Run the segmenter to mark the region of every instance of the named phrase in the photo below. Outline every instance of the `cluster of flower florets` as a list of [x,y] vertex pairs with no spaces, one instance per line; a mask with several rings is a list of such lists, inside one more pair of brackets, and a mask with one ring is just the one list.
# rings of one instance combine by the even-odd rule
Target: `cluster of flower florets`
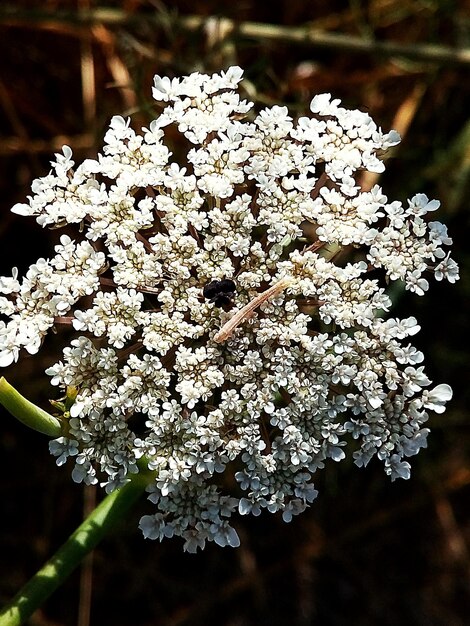
[[[235,66],[212,76],[196,73],[181,79],[155,77],[153,95],[163,110],[139,135],[122,116],[112,118],[102,153],[76,167],[69,146],[57,155],[50,174],[34,182],[28,204],[15,205],[13,212],[34,217],[42,227],[77,226],[77,239],[62,235],[51,260],[39,259],[21,281],[16,274],[0,278],[0,308],[9,321],[0,323],[0,362],[4,367],[17,360],[21,349],[36,354],[47,331],[62,324],[71,324],[77,335],[63,351],[63,359],[46,370],[55,386],[75,389],[76,401],[64,418],[64,435],[49,445],[59,465],[74,457],[73,480],[91,485],[100,481],[110,493],[144,464],[153,477],[148,493],[158,512],[143,516],[140,525],[146,538],[183,537],[185,550],[194,551],[209,541],[236,547],[240,539],[229,521],[233,513],[281,512],[285,521],[305,510],[317,495],[312,479],[328,460],[340,461],[349,453],[359,467],[378,456],[392,479],[410,476],[407,458],[426,445],[428,409],[441,413],[452,393],[447,384],[431,388],[422,365],[423,354],[406,341],[419,330],[416,319],[384,319],[391,304],[385,286],[396,279],[420,296],[428,289],[427,274],[454,282],[458,277],[457,265],[442,249],[451,242],[445,226],[425,219],[440,204],[419,193],[405,205],[389,201],[379,186],[363,192],[357,178],[360,171],[383,172],[382,153],[400,141],[397,132],[382,133],[367,113],[345,109],[327,93],[314,97],[310,106],[311,116],[293,120],[283,105],[252,113],[252,103],[240,99],[237,90],[243,70]],[[204,287],[231,284],[231,296],[205,298]],[[353,250],[349,264],[341,251]],[[176,131],[181,139],[171,146]]]

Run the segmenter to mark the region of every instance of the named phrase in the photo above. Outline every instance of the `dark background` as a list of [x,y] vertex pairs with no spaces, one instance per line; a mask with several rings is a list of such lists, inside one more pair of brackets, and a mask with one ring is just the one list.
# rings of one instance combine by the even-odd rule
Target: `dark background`
[[[181,539],[145,542],[136,526],[141,515],[153,509],[144,499],[94,552],[93,571],[76,572],[30,620],[29,625],[198,626],[335,626],[350,625],[463,626],[470,623],[470,472],[468,312],[469,308],[470,39],[470,6],[468,2],[387,0],[338,2],[286,1],[224,3],[213,0],[162,2],[23,1],[0,4],[0,273],[9,275],[12,265],[23,271],[41,256],[49,257],[61,231],[43,231],[34,221],[9,213],[12,204],[26,200],[33,179],[48,172],[51,155],[65,143],[72,147],[76,161],[95,155],[111,115],[133,113],[136,128],[152,119],[151,83],[154,73],[176,77],[196,70],[212,72],[237,63],[245,69],[247,96],[262,105],[287,104],[294,113],[306,113],[312,95],[327,91],[342,99],[344,106],[366,110],[383,129],[397,128],[403,136],[379,181],[389,198],[403,200],[420,191],[443,202],[440,212],[431,216],[446,223],[454,240],[454,256],[461,266],[461,281],[455,285],[433,283],[427,296],[397,295],[393,315],[416,315],[423,329],[412,342],[426,353],[426,370],[435,383],[450,382],[455,394],[446,414],[432,417],[428,448],[412,459],[412,479],[390,483],[378,462],[361,471],[348,462],[330,465],[318,475],[319,497],[308,511],[288,524],[270,514],[235,521],[243,544],[236,550],[211,545],[197,555],[183,554]],[[72,483],[68,469],[57,468],[47,449],[47,438],[26,429],[3,411],[0,415],[0,603],[6,603],[81,522],[84,504],[95,495]],[[51,336],[38,356],[24,357],[4,374],[23,393],[46,408],[52,391],[43,370],[58,359],[62,341]],[[205,29],[189,22],[188,15],[230,17],[239,27],[224,39],[224,22]],[[292,41],[295,30],[310,25],[323,35],[341,34],[342,40]],[[281,27],[284,39],[272,39],[268,26]],[[467,57],[459,62],[456,52],[465,47]],[[380,42],[395,42],[397,49],[382,48]],[[358,51],[357,40],[370,42]]]

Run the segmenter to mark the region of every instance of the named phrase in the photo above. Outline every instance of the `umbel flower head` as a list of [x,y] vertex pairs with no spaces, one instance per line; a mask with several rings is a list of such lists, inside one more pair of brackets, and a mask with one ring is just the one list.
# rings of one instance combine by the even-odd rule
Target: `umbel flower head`
[[[260,511],[281,512],[285,522],[305,510],[317,495],[312,478],[326,463],[352,456],[357,466],[365,466],[374,456],[381,460],[390,479],[410,477],[408,458],[426,446],[428,410],[442,413],[452,391],[445,383],[432,389],[422,364],[424,355],[408,342],[419,329],[416,318],[383,318],[391,304],[385,288],[393,281],[401,281],[405,288],[422,296],[428,288],[428,275],[455,282],[459,269],[443,248],[452,243],[444,225],[425,217],[440,205],[419,193],[405,203],[389,200],[379,186],[363,191],[358,183],[360,171],[383,172],[382,153],[400,141],[397,132],[383,133],[366,112],[345,109],[327,93],[313,98],[309,116],[293,120],[285,106],[274,106],[253,114],[252,103],[240,99],[237,88],[244,72],[237,66],[217,75],[194,73],[179,80],[156,76],[152,94],[161,107],[160,115],[138,134],[122,116],[112,118],[102,153],[76,166],[66,145],[47,176],[34,181],[28,203],[13,206],[14,213],[34,217],[42,227],[76,226],[76,239],[62,234],[51,259],[41,259],[22,277],[0,277],[0,309],[9,321],[0,325],[0,361],[4,367],[17,360],[21,349],[36,354],[47,331],[67,322],[76,332],[59,362],[46,369],[53,386],[75,388],[76,400],[67,416],[65,435],[49,444],[59,466],[74,458],[73,480],[90,484],[101,482],[108,493],[124,483],[143,461],[154,477],[147,491],[156,510],[140,519],[145,538],[183,537],[185,550],[194,552],[208,541],[237,547],[240,539],[229,521],[233,513],[260,515]],[[178,133],[177,156],[171,153],[171,139]]]

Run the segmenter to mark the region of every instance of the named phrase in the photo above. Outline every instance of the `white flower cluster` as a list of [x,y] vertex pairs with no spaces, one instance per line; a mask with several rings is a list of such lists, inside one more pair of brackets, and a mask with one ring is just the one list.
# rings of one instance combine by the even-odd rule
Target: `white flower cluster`
[[[51,261],[40,259],[20,282],[16,274],[0,278],[0,308],[9,321],[0,323],[0,362],[4,367],[17,359],[21,348],[35,354],[49,328],[68,321],[77,332],[60,361],[47,370],[53,385],[78,390],[62,436],[49,446],[59,465],[74,456],[73,479],[91,484],[101,481],[108,492],[123,484],[144,462],[154,477],[148,493],[158,512],[143,517],[140,524],[146,538],[181,536],[190,553],[211,540],[220,545],[238,546],[238,535],[229,522],[233,513],[281,512],[285,522],[304,510],[317,495],[311,479],[327,460],[341,461],[349,452],[360,467],[376,456],[392,479],[409,477],[410,465],[405,459],[426,446],[428,410],[443,412],[452,390],[443,383],[432,389],[421,364],[424,355],[406,341],[420,329],[415,319],[383,319],[391,303],[382,284],[399,279],[410,290],[422,295],[428,289],[427,273],[455,282],[459,268],[442,249],[451,242],[444,225],[424,218],[439,205],[420,193],[407,202],[389,202],[379,186],[363,192],[357,181],[361,170],[382,172],[382,152],[400,141],[397,132],[383,133],[366,113],[344,109],[326,93],[311,100],[311,116],[293,120],[285,107],[275,106],[256,113],[236,92],[243,70],[235,66],[212,76],[196,73],[181,79],[155,78],[153,96],[163,107],[159,116],[138,135],[122,117],[112,118],[102,154],[75,167],[69,146],[57,155],[50,174],[34,182],[29,202],[12,208],[17,214],[35,216],[41,226],[77,225],[77,242],[63,235]],[[353,252],[350,263],[341,261],[345,247]]]

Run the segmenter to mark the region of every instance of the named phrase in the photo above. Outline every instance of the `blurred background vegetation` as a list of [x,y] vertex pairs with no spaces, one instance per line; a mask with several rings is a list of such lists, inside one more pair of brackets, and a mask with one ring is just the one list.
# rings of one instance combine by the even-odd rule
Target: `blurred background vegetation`
[[[446,414],[432,418],[429,448],[413,459],[412,479],[391,483],[377,462],[360,471],[349,463],[331,464],[318,477],[319,498],[308,511],[287,525],[271,514],[236,521],[243,545],[235,550],[210,545],[199,555],[183,554],[181,541],[145,542],[137,528],[138,518],[152,506],[143,501],[95,551],[93,556],[27,623],[37,626],[107,625],[120,626],[336,626],[351,625],[464,626],[470,624],[470,439],[468,411],[470,397],[468,336],[469,296],[470,87],[470,5],[468,0],[356,0],[344,1],[288,0],[220,2],[215,0],[95,2],[91,0],[24,0],[0,3],[0,272],[9,275],[12,265],[24,272],[39,256],[49,257],[60,232],[43,230],[32,220],[10,214],[11,206],[27,197],[32,179],[47,174],[52,153],[70,144],[78,161],[95,155],[112,114],[132,115],[136,129],[155,115],[150,94],[153,74],[176,76],[198,70],[212,73],[235,63],[245,68],[244,95],[260,105],[285,104],[296,114],[306,113],[312,95],[326,91],[343,100],[344,106],[366,110],[383,129],[397,128],[403,141],[388,159],[387,171],[379,179],[365,178],[364,184],[380,183],[389,198],[403,200],[420,191],[441,200],[442,208],[431,217],[446,223],[454,240],[454,256],[461,266],[461,281],[455,286],[434,283],[426,297],[398,295],[393,315],[416,315],[423,329],[412,342],[425,352],[427,372],[435,383],[449,382],[455,395]],[[72,483],[69,470],[56,468],[45,438],[29,431],[3,412],[0,416],[0,603],[4,604],[71,533],[98,494]],[[51,336],[38,356],[24,358],[5,373],[9,381],[34,401],[47,408],[51,390],[43,370],[59,357],[61,341]]]

